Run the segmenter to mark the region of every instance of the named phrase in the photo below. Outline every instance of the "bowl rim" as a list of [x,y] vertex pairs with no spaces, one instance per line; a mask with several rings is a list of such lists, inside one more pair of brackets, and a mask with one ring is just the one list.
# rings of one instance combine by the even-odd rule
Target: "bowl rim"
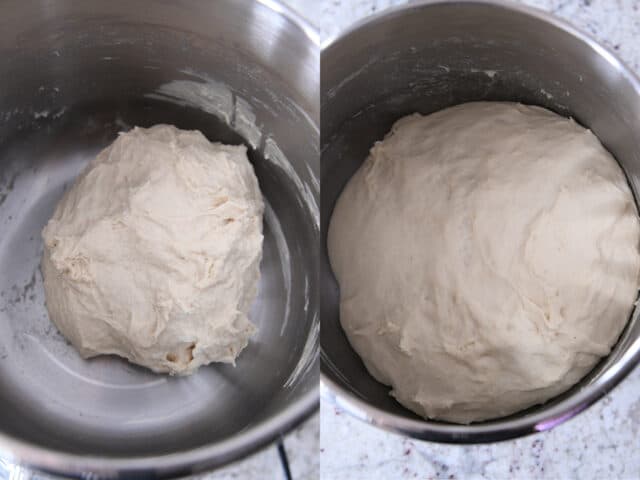
[[[409,418],[392,413],[372,405],[341,386],[326,373],[326,355],[321,345],[320,395],[323,401],[327,401],[342,409],[352,416],[382,429],[421,440],[458,444],[486,443],[507,440],[547,430],[573,418],[612,390],[640,361],[640,336],[632,341],[626,352],[595,383],[584,386],[568,397],[540,412],[534,412],[523,418],[506,418],[465,425]],[[340,42],[347,41],[350,36],[375,24],[379,24],[391,17],[405,15],[409,12],[427,7],[443,5],[470,5],[501,8],[545,22],[571,36],[587,46],[606,62],[629,83],[640,97],[640,77],[620,59],[614,51],[598,42],[593,36],[578,29],[568,22],[544,10],[505,0],[409,0],[408,3],[391,7],[359,20],[343,31],[322,42],[321,59],[333,47]],[[636,313],[635,308],[630,317]]]
[[[167,454],[132,457],[88,455],[75,454],[43,447],[32,444],[0,432],[0,456],[13,467],[31,469],[55,475],[71,475],[82,478],[120,478],[123,474],[128,475],[144,474],[146,478],[164,478],[181,474],[190,474],[213,469],[239,460],[265,447],[292,430],[318,410],[320,401],[319,387],[317,383],[286,409],[221,441],[209,445]],[[280,15],[299,29],[316,48],[320,49],[320,37],[318,29],[291,7],[280,0],[248,0],[254,3],[261,5]]]

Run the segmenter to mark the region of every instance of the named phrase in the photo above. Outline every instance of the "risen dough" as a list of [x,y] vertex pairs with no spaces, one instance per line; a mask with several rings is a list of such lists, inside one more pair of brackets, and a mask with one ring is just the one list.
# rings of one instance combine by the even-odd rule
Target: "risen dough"
[[392,395],[405,406],[423,416],[464,423],[503,416],[544,401],[570,388],[610,351],[630,315],[638,289],[640,229],[633,197],[621,169],[590,131],[545,109],[517,104],[481,102],[461,105],[426,116],[415,114],[399,120],[384,140],[375,144],[365,162],[349,182],[337,202],[328,233],[329,256],[341,290],[340,318],[349,340],[374,378],[392,387]]
[[45,248],[42,263],[47,306],[51,319],[85,358],[105,354],[116,354],[158,372],[187,374],[210,362],[233,362],[256,329],[246,316],[256,293],[261,255],[263,201],[253,169],[247,158],[245,147],[210,143],[199,131],[184,131],[168,125],[157,125],[148,129],[136,128],[124,134],[95,158],[60,202],[43,232]]

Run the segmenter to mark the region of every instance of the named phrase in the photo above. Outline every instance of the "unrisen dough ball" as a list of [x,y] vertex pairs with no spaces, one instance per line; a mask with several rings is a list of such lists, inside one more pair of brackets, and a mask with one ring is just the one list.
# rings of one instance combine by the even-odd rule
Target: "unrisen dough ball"
[[384,140],[375,144],[365,162],[349,182],[337,202],[328,233],[329,256],[341,290],[340,318],[349,340],[374,378],[392,387],[392,395],[406,407],[425,417],[464,423],[503,416],[547,400],[571,387],[608,353],[626,324],[638,292],[640,229],[633,197],[621,169],[590,131],[545,109],[517,104],[484,102],[460,105],[428,116],[412,115],[398,121]]
[[47,306],[51,319],[85,358],[105,354],[116,354],[158,372],[188,374],[211,362],[233,362],[256,329],[246,316],[256,294],[262,247],[262,225],[263,203],[257,180],[244,147],[210,143],[199,131],[184,131],[168,125],[157,125],[148,129],[136,128],[120,137],[96,157],[63,197],[43,232],[45,248],[42,263]]

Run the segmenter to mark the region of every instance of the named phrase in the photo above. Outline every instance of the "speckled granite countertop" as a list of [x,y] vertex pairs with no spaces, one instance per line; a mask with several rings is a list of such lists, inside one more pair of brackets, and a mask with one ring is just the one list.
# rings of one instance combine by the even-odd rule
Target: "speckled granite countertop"
[[[640,479],[640,456],[637,451],[640,434],[640,369],[636,369],[614,391],[578,417],[548,432],[506,442],[473,446],[454,446],[416,441],[380,430],[353,418],[326,401],[321,405],[320,424],[321,432],[320,451],[321,478],[326,480],[377,479],[578,479]],[[563,17],[617,51],[629,66],[640,72],[640,0],[531,0],[524,2]],[[358,19],[404,1],[390,0],[324,0],[319,18],[323,40],[331,38]]]
[[325,401],[321,407],[320,422],[321,426],[320,457],[321,478],[326,480],[387,479],[519,479],[579,480],[600,479],[640,479],[640,456],[638,452],[638,440],[640,433],[640,372],[638,368],[610,394],[576,418],[549,431],[513,441],[471,446],[456,446],[416,441],[380,430],[353,418]]

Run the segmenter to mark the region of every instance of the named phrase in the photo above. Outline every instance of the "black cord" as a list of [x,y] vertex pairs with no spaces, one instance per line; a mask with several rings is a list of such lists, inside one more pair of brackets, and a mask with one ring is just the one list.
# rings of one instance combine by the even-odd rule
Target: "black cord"
[[292,480],[291,472],[287,454],[284,445],[282,436],[278,439],[277,446],[278,452],[281,464],[283,468],[286,480]]

